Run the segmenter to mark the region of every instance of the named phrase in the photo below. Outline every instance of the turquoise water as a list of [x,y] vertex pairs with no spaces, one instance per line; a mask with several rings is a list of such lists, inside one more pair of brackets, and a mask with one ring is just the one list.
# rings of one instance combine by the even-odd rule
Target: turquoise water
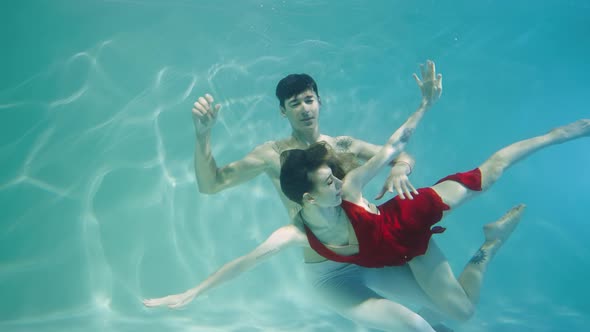
[[[249,251],[288,218],[268,179],[262,177],[214,196],[198,194],[192,168],[193,130],[190,115],[191,102],[205,92],[210,92],[225,106],[213,134],[213,151],[220,165],[238,159],[259,143],[290,134],[288,124],[280,115],[273,94],[277,80],[291,72],[308,72],[318,81],[323,101],[322,130],[329,135],[348,134],[378,144],[418,105],[419,94],[411,75],[426,58],[433,59],[444,76],[443,96],[407,149],[418,161],[411,179],[416,186],[426,186],[447,173],[473,168],[499,147],[590,115],[587,103],[590,44],[590,5],[584,1],[326,1],[199,1],[130,0],[94,1],[40,1],[3,2],[0,6],[2,49],[0,61],[0,331],[366,331],[315,302],[304,280],[299,251],[292,250],[200,298],[182,311],[144,309],[140,299],[178,292],[192,286],[228,260]],[[590,254],[588,247],[590,141],[582,140],[544,150],[510,170],[492,190],[461,207],[445,221],[449,229],[438,241],[457,272],[482,242],[481,226],[522,201],[528,205],[522,224],[489,268],[477,313],[470,322],[454,326],[456,331],[586,331],[590,322],[589,288]],[[381,178],[366,190],[371,194],[378,192]]]

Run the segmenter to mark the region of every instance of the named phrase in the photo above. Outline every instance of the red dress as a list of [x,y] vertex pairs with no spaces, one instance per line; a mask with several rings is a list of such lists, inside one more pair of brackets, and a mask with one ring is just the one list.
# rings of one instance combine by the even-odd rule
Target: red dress
[[[404,265],[414,257],[425,254],[432,234],[445,232],[445,228],[440,226],[431,227],[442,219],[443,211],[450,209],[432,188],[421,188],[413,200],[407,199],[403,200],[396,196],[378,207],[379,214],[372,213],[353,203],[343,200],[341,206],[346,213],[352,225],[359,243],[359,252],[353,255],[345,256],[337,254],[323,244],[319,240],[306,225],[304,225],[310,245],[320,255],[332,261],[356,264],[361,266],[374,268],[388,266]],[[441,179],[437,183],[448,180],[459,182],[470,190],[481,191],[481,171],[477,168],[472,171],[454,174]]]

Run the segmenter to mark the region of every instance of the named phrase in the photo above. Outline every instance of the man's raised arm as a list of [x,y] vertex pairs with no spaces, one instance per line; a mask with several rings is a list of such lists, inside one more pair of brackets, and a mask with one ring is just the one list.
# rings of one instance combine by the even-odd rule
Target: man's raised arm
[[210,94],[206,94],[198,99],[194,104],[192,109],[193,121],[195,127],[196,139],[194,162],[195,174],[200,193],[212,194],[254,178],[266,170],[272,149],[269,143],[258,146],[242,159],[228,164],[222,167],[218,167],[211,151],[211,130],[216,121],[221,104],[214,105],[214,99]]

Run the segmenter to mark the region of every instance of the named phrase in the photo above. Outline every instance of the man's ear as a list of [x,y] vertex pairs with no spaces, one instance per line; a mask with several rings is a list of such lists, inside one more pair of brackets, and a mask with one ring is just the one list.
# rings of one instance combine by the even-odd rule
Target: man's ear
[[280,108],[281,116],[286,117],[286,110],[284,106],[280,106]]
[[306,193],[303,194],[302,201],[304,203],[314,204],[315,203],[315,199],[314,198],[311,194],[306,192]]

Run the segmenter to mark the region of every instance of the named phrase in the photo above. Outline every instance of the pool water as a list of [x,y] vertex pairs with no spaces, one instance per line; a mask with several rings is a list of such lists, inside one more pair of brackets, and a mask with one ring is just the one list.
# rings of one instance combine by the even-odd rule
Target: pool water
[[[318,303],[304,279],[300,251],[293,249],[195,300],[185,310],[145,309],[140,300],[179,292],[195,285],[226,262],[251,250],[275,229],[288,222],[287,214],[267,177],[261,177],[215,195],[199,194],[193,172],[194,131],[189,109],[197,97],[209,91],[223,106],[212,137],[213,151],[219,165],[238,159],[260,143],[290,134],[288,122],[280,116],[273,89],[280,78],[290,73],[308,73],[317,80],[322,99],[321,128],[328,135],[348,135],[379,144],[418,106],[420,94],[411,75],[425,59],[433,59],[443,76],[444,94],[422,124],[406,150],[417,160],[411,179],[415,186],[427,186],[446,174],[473,168],[496,150],[514,141],[541,134],[555,126],[590,117],[587,101],[590,45],[590,5],[585,1],[363,1],[180,0],[26,1],[1,3],[0,104],[0,331],[367,331]],[[590,324],[589,288],[590,267],[589,228],[590,140],[585,139],[546,149],[509,170],[490,191],[466,204],[445,220],[448,231],[437,239],[455,271],[460,271],[482,242],[481,225],[494,220],[517,203],[528,204],[520,226],[489,267],[476,315],[468,323],[448,323],[457,331],[582,331]],[[367,188],[368,197],[379,192],[384,173]]]

